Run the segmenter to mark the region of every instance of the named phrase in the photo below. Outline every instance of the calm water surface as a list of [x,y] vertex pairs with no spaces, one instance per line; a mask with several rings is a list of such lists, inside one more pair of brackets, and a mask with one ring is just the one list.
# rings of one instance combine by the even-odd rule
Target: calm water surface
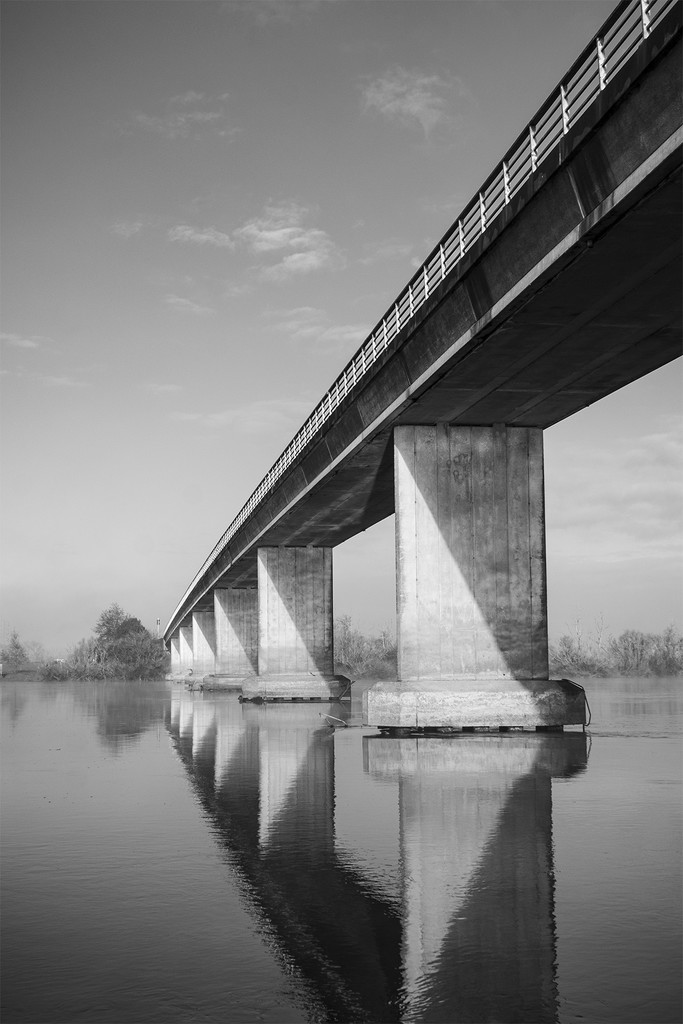
[[[681,1019],[681,681],[628,679],[587,681],[593,719],[589,732],[388,739],[360,726],[360,705],[250,705],[230,695],[191,694],[176,684],[2,682],[2,1021],[13,1022],[236,1022],[374,1021],[677,1024]],[[331,728],[324,711],[344,719],[351,728]]]

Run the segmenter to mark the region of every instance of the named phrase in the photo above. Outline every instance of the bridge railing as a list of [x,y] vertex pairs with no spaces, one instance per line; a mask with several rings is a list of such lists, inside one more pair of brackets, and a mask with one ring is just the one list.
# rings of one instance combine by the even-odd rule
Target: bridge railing
[[376,326],[258,486],[207,557],[177,606],[172,621],[204,573],[300,454],[402,330],[413,318],[432,292],[454,269],[571,129],[627,61],[645,42],[653,29],[680,0],[622,0],[558,85],[518,137],[497,166]]

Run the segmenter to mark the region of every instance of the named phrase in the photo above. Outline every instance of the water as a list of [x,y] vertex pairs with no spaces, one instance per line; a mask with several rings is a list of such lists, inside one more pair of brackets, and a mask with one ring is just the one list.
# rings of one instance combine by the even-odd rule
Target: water
[[[360,726],[360,705],[241,705],[233,695],[189,694],[178,684],[2,682],[2,1020],[13,1022],[291,1022],[300,1021],[595,1022],[670,1024],[681,1020],[681,727],[683,715],[680,680],[589,680],[593,720],[589,733],[388,739]],[[352,728],[331,728],[324,711],[346,719]]]

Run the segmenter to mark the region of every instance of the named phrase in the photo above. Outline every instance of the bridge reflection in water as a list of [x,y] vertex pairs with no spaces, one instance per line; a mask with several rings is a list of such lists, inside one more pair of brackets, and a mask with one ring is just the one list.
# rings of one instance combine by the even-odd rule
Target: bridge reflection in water
[[[319,705],[240,704],[234,696],[195,695],[175,689],[167,726],[217,837],[283,957],[299,971],[324,1008],[325,1020],[464,1022],[500,1020],[548,1022],[557,1020],[556,960],[553,891],[551,780],[581,772],[588,762],[584,733],[385,737],[359,729],[331,729]],[[337,704],[335,714],[348,719],[350,711]]]

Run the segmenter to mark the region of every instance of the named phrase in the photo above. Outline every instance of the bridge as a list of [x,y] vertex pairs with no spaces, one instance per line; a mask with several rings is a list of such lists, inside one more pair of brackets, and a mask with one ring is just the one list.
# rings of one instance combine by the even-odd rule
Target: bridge
[[396,519],[398,680],[370,689],[364,710],[368,724],[390,728],[555,727],[586,722],[582,690],[569,681],[549,681],[542,430],[681,355],[681,4],[675,0],[622,0],[355,354],[211,551],[180,600],[164,632],[175,674],[213,675],[240,681],[245,699],[337,699],[346,684],[334,675],[332,647],[332,553],[335,546],[395,512]]

